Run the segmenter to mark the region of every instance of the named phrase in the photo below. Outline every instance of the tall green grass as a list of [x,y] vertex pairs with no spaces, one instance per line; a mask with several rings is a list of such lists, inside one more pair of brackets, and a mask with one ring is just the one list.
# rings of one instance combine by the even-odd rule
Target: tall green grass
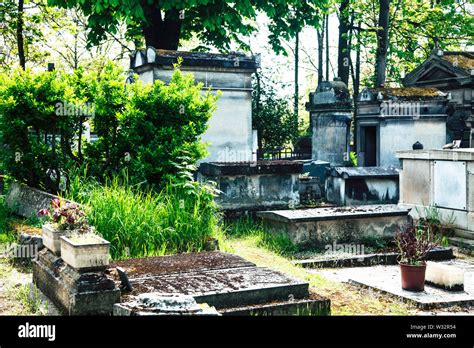
[[117,178],[103,185],[83,178],[76,178],[72,180],[68,198],[84,204],[90,223],[96,227],[98,233],[111,242],[111,254],[114,259],[121,259],[131,257],[157,256],[182,252],[201,251],[211,239],[220,239],[221,233],[219,227],[219,214],[210,188],[192,181],[180,182],[170,182],[158,193],[151,190],[130,186],[126,179]]
[[280,233],[275,233],[270,231],[259,221],[246,217],[231,221],[226,223],[225,230],[225,234],[230,237],[247,238],[252,238],[257,246],[264,248],[284,256],[291,256],[300,251],[297,245],[292,242],[286,234]]
[[8,223],[9,213],[6,205],[4,196],[1,196],[0,194],[0,233],[6,233],[8,229]]

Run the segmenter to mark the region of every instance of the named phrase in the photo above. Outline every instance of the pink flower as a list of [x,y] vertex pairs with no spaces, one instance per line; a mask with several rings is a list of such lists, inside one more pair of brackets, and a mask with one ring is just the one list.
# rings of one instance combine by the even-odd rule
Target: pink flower
[[61,201],[58,199],[56,198],[52,200],[52,207],[55,208],[60,208],[61,204]]
[[38,211],[37,215],[40,217],[46,215],[50,214],[49,213],[49,210],[47,209],[42,209]]

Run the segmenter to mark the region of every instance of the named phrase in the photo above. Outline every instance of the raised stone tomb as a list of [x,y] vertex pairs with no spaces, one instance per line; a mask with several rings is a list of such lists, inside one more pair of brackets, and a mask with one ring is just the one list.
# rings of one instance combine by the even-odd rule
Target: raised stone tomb
[[[327,299],[309,294],[309,284],[289,277],[279,272],[257,266],[237,256],[220,252],[206,252],[184,254],[173,256],[142,258],[115,262],[110,266],[123,268],[127,272],[132,291],[123,293],[122,302],[118,307],[127,308],[127,303],[133,303],[140,294],[149,293],[156,293],[166,296],[176,294],[192,296],[199,303],[204,303],[227,315],[277,315],[300,314],[322,315],[330,313],[330,303]],[[120,281],[118,275],[114,273],[117,285]]]
[[286,234],[295,243],[302,246],[318,246],[335,242],[356,242],[370,237],[381,238],[392,238],[399,227],[411,222],[408,209],[401,208],[396,205],[367,205],[354,207],[338,207],[292,210],[281,210],[258,212],[257,216],[263,219],[266,226],[273,232]]

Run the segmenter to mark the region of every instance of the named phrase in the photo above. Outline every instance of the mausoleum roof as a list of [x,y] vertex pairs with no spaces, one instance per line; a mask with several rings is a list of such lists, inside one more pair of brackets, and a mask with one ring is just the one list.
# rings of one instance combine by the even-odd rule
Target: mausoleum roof
[[467,71],[469,71],[474,68],[474,52],[446,52],[441,56],[441,60],[442,59],[449,62],[454,66],[456,66],[463,69]]
[[136,51],[130,55],[130,68],[134,69],[145,65],[152,64],[164,66],[172,66],[177,63],[181,57],[183,66],[210,67],[230,68],[241,69],[247,69],[256,70],[260,65],[260,56],[248,56],[242,53],[236,52],[226,53],[228,54],[215,53],[193,52],[156,49],[152,47],[146,47],[148,49]]
[[396,100],[410,100],[433,99],[446,99],[447,94],[443,92],[436,88],[428,87],[413,87],[391,88],[366,88],[360,93],[359,97],[359,101],[373,101],[377,100],[381,101],[389,99]]

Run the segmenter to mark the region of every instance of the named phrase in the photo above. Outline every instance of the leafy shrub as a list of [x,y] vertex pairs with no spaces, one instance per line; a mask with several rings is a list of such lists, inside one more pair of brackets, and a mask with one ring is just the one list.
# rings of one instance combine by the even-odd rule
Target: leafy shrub
[[54,191],[58,189],[62,173],[67,169],[74,157],[71,147],[78,124],[76,117],[59,117],[55,112],[55,105],[66,100],[70,93],[68,85],[58,72],[43,72],[34,74],[30,71],[16,70],[10,76],[1,78],[0,95],[0,142],[2,150],[0,154],[0,161],[5,171],[14,178],[31,186]]
[[278,96],[275,83],[263,74],[257,74],[257,78],[253,81],[252,104],[252,113],[253,127],[257,129],[260,149],[264,149],[271,150],[281,148],[287,145],[293,144],[299,135],[298,126],[298,122],[287,100]]
[[[193,162],[203,157],[206,152],[200,138],[207,128],[207,123],[215,108],[216,97],[209,91],[201,95],[202,84],[195,85],[193,76],[176,70],[173,75],[168,86],[158,80],[153,84],[144,85],[137,83],[131,86],[129,96],[125,105],[120,105],[121,100],[111,107],[124,108],[116,114],[116,119],[107,116],[107,126],[97,128],[100,141],[90,146],[94,148],[90,156],[90,168],[98,162],[104,163],[105,172],[118,174],[121,168],[127,167],[132,182],[137,183],[145,181],[153,186],[160,185],[164,177],[176,174],[175,162],[184,154]],[[100,106],[95,124],[99,125],[103,120]],[[107,100],[115,98],[108,96]],[[106,151],[100,150],[102,146]]]
[[[143,85],[141,81],[126,85],[123,70],[109,62],[100,74],[86,73],[80,68],[70,75],[50,72],[35,72],[18,70],[9,75],[0,74],[0,169],[20,182],[54,193],[65,190],[70,184],[70,173],[86,167],[90,175],[102,180],[113,177],[127,168],[132,182],[136,183],[144,181],[153,186],[160,186],[165,176],[177,174],[173,163],[185,152],[194,162],[206,155],[204,145],[200,140],[215,107],[216,97],[209,91],[202,93],[202,84],[195,85],[192,75],[175,71],[168,86],[161,82]],[[82,136],[86,119],[98,135],[98,142],[85,144]]]
[[[200,184],[189,179],[190,172],[178,172],[177,178],[168,181],[160,193],[156,193],[150,190],[141,190],[129,184],[127,177],[123,178],[116,177],[105,185],[93,184],[90,180],[77,178],[73,180],[73,186],[74,194],[67,197],[85,204],[88,218],[91,225],[95,226],[98,233],[111,242],[111,254],[114,259],[133,257],[155,256],[183,252],[200,251],[204,249],[211,240],[220,238],[219,217],[214,199],[214,189],[209,186]],[[86,185],[75,186],[88,180]],[[185,166],[185,170],[190,168]]]
[[436,242],[433,233],[430,229],[422,229],[415,226],[406,226],[400,231],[396,233],[395,240],[400,253],[400,262],[404,264],[415,265],[419,265],[423,263],[429,251],[436,246]]

